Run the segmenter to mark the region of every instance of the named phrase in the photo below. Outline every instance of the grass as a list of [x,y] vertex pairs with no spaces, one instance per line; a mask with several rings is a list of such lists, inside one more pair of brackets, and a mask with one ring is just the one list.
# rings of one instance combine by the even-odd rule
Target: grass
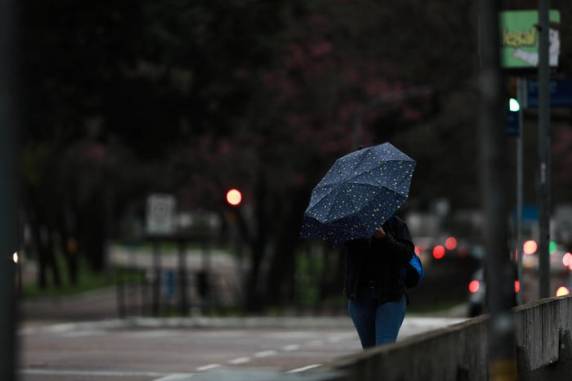
[[[212,255],[213,254],[231,256],[235,256],[235,250],[227,245],[217,245],[213,244],[205,246],[194,242],[185,245],[185,251],[193,255],[202,256],[205,250]],[[156,249],[153,243],[145,241],[133,243],[135,242],[116,241],[111,245],[122,250],[136,254],[149,255],[153,253]],[[159,252],[163,255],[167,254],[174,255],[179,252],[179,247],[177,243],[165,241],[159,243]]]
[[56,262],[59,269],[62,282],[61,287],[57,287],[50,285],[54,282],[49,282],[50,286],[43,289],[38,286],[35,279],[22,285],[22,289],[21,296],[26,299],[35,299],[45,297],[55,297],[76,295],[86,292],[104,288],[113,287],[115,284],[120,271],[123,281],[127,282],[138,281],[141,277],[141,272],[136,270],[108,270],[110,271],[100,273],[91,271],[85,261],[81,260],[78,267],[77,282],[76,286],[70,283],[70,275],[62,257],[58,255]]
[[441,312],[445,312],[449,310],[466,302],[466,300],[462,299],[455,300],[449,299],[445,300],[431,304],[416,305],[415,303],[410,304],[407,309],[408,313],[419,315],[431,315],[438,314]]

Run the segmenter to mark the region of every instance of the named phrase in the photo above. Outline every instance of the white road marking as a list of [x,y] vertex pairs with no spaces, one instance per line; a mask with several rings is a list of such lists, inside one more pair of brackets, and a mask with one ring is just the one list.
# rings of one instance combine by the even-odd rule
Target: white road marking
[[324,345],[324,342],[321,340],[315,340],[307,342],[307,345],[314,346],[320,346]]
[[252,360],[248,357],[240,357],[229,361],[229,364],[237,365],[239,364],[243,364],[251,361]]
[[255,353],[254,356],[254,357],[259,358],[261,358],[273,356],[277,354],[277,352],[273,350],[266,350],[268,351],[263,351]]
[[196,368],[198,369],[196,370],[201,372],[216,368],[220,367],[222,365],[218,364],[209,364],[207,365]]
[[190,379],[190,377],[194,374],[176,373],[178,374],[173,374],[153,380],[154,381],[186,381]]
[[294,369],[293,369],[286,372],[287,373],[298,373],[306,371],[321,366],[321,364],[314,364],[303,367]]
[[79,337],[97,336],[101,336],[106,334],[106,332],[102,331],[79,331],[75,332],[73,331],[71,332],[66,332],[61,334],[62,337],[72,338]]
[[294,351],[299,349],[300,347],[299,345],[293,344],[291,345],[287,345],[283,347],[282,346],[282,350],[287,351]]
[[[87,376],[106,377],[163,377],[171,374],[169,373],[133,371],[114,371],[92,370],[61,369],[60,369],[24,368],[26,369],[20,369],[19,373],[26,375],[55,376],[70,376],[83,377]],[[187,373],[188,377],[193,373]]]
[[178,336],[178,333],[174,331],[164,330],[152,330],[150,331],[143,331],[139,332],[129,333],[129,337],[142,339],[159,338],[164,338],[169,337]]

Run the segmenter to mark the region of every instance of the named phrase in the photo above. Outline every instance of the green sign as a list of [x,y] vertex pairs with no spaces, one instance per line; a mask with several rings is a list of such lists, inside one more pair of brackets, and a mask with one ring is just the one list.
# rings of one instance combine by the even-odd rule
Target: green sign
[[[538,47],[539,33],[537,28],[538,20],[538,11],[510,11],[502,12],[500,17],[501,35],[501,63],[504,68],[530,68],[537,67],[538,63]],[[549,55],[550,66],[554,67],[558,66],[558,59],[560,51],[560,40],[559,31],[554,28],[550,28],[549,35],[550,42]],[[551,24],[560,22],[560,15],[559,11],[554,10],[549,12],[549,18]]]

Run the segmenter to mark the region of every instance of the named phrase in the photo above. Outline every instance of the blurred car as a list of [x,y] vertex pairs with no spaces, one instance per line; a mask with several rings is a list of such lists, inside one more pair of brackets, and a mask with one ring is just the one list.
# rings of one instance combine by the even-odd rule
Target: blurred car
[[474,317],[482,314],[486,305],[486,285],[484,281],[484,271],[482,267],[474,273],[468,285],[469,297],[468,303],[467,314],[470,317]]
[[[484,267],[481,266],[473,275],[467,286],[469,294],[467,313],[468,317],[474,317],[482,314],[486,312],[486,295],[487,289],[484,272]],[[517,278],[516,267],[514,267],[514,286],[515,296],[521,292],[520,280]],[[517,303],[516,297],[512,304],[516,305]]]
[[[515,291],[515,295],[520,293],[521,304],[536,299],[538,294],[538,258],[536,241],[527,241],[528,247],[525,245],[523,259],[522,279],[518,280],[515,263],[515,279],[514,283]],[[572,286],[572,253],[566,251],[559,245],[554,244],[550,256],[550,272],[551,296],[559,296],[568,295]],[[467,316],[472,317],[477,316],[485,312],[486,306],[486,292],[487,288],[484,273],[484,255],[479,269],[475,271],[467,285],[468,295],[468,299]]]

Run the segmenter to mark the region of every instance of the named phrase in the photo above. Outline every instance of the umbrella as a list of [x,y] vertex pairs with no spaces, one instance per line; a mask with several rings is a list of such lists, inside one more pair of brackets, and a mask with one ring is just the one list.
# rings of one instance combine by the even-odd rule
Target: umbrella
[[304,219],[300,235],[306,239],[315,238],[327,240],[337,246],[348,240],[371,237],[377,227],[379,227],[397,211],[407,199],[415,165],[415,161],[389,143],[385,143],[355,151],[338,159],[312,191],[310,202],[304,214]]

